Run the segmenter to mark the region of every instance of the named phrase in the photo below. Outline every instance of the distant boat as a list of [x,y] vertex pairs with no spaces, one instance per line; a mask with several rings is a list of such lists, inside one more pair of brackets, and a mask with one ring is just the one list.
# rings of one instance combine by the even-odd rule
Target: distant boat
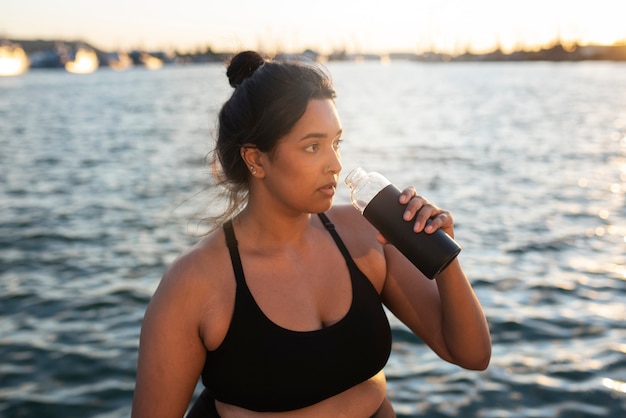
[[110,68],[117,71],[122,71],[127,69],[133,66],[133,62],[131,57],[126,53],[121,52],[117,53],[110,54],[106,56],[106,60]]
[[89,74],[94,72],[98,69],[99,61],[96,53],[93,49],[84,47],[77,48],[77,50],[73,61],[69,61],[65,63],[65,68],[68,72],[76,74]]
[[23,48],[19,45],[7,42],[0,42],[0,76],[14,76],[22,74],[27,71],[30,65],[28,57]]
[[146,68],[150,70],[157,70],[162,68],[163,66],[163,62],[161,59],[147,53],[142,53],[141,56],[141,61]]

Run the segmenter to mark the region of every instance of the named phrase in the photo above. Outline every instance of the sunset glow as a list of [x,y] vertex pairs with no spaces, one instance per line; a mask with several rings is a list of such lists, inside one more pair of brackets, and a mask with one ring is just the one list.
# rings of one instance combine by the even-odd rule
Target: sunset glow
[[141,54],[141,61],[146,68],[150,70],[157,70],[161,68],[162,68],[163,64],[162,60],[158,58],[145,53]]
[[267,0],[263,2],[244,0],[234,3],[197,2],[190,0],[180,0],[173,4],[164,0],[154,0],[148,9],[142,3],[113,0],[91,7],[78,0],[61,0],[54,2],[33,0],[29,2],[5,2],[0,19],[0,35],[15,39],[54,39],[83,40],[107,51],[132,50],[166,50],[193,51],[209,47],[218,51],[231,51],[244,49],[261,49],[267,51],[297,52],[309,48],[325,53],[342,50],[348,52],[420,52],[429,51],[455,53],[466,51],[485,52],[499,47],[504,51],[539,48],[561,41],[565,44],[612,44],[626,41],[626,2],[613,0],[528,0],[524,2],[507,2],[492,0],[388,0],[384,2],[364,1],[358,3],[318,0],[315,6],[302,11],[285,0]]
[[99,64],[96,52],[90,49],[79,49],[76,53],[75,59],[66,63],[65,68],[68,72],[76,74],[88,74],[92,73],[97,70]]
[[29,68],[29,61],[27,55],[21,47],[12,45],[0,45],[0,76],[12,76],[24,73]]
[[116,58],[109,60],[109,65],[113,70],[118,71],[122,71],[128,69],[133,66],[132,60],[128,54],[123,52],[117,54]]

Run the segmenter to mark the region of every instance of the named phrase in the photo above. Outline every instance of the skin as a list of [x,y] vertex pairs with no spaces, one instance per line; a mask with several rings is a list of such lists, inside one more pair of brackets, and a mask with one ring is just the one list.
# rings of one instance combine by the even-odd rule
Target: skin
[[[233,221],[244,270],[248,286],[260,308],[275,324],[297,331],[315,330],[336,323],[348,312],[352,298],[349,272],[339,250],[315,214],[326,211],[356,263],[381,295],[384,304],[441,358],[467,369],[484,370],[489,363],[491,352],[489,328],[481,307],[457,259],[434,281],[428,280],[392,246],[350,205],[331,206],[341,167],[339,150],[341,124],[332,100],[311,100],[304,115],[270,155],[253,148],[242,148],[241,157],[251,170],[249,203]],[[218,347],[226,335],[234,307],[235,282],[222,228],[214,231],[175,261],[165,274],[147,309],[141,332],[137,380],[132,414],[134,418],[182,417],[187,409],[205,360],[205,353]],[[328,416],[389,418],[396,416],[386,395],[385,375],[382,371],[369,380],[310,407],[282,413],[258,413],[216,401],[218,411],[223,418],[291,417],[296,418]],[[429,218],[427,234],[440,228],[454,237],[453,216],[417,195],[413,188],[406,188],[400,198],[401,203],[408,203],[405,220],[415,219],[415,231],[421,231]]]

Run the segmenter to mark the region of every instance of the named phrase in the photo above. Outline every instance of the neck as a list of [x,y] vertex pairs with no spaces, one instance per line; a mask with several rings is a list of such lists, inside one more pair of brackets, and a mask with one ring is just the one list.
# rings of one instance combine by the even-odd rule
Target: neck
[[257,206],[248,205],[234,220],[236,226],[245,232],[246,236],[255,237],[254,242],[261,246],[285,245],[291,243],[295,243],[299,242],[303,239],[311,224],[311,214],[307,213],[300,213],[288,215],[267,209],[262,209]]

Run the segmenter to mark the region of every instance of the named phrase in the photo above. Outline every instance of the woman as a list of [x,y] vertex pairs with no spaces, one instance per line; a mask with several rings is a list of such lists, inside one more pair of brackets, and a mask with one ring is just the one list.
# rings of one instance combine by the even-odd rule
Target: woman
[[[488,366],[491,350],[489,330],[480,305],[457,259],[433,281],[427,279],[350,205],[331,206],[341,167],[339,151],[342,128],[334,103],[335,94],[329,76],[312,64],[267,61],[255,52],[243,52],[233,58],[226,72],[234,92],[219,113],[219,130],[215,154],[222,172],[220,177],[230,192],[231,205],[217,228],[175,261],[165,274],[147,309],[141,332],[137,380],[132,417],[183,417],[200,375],[206,388],[187,416],[194,417],[395,417],[387,396],[383,369],[391,350],[391,335],[383,304],[442,358],[465,368],[481,370]],[[407,206],[405,220],[415,219],[415,230],[430,233],[440,228],[453,237],[453,216],[406,188],[399,201]]]

